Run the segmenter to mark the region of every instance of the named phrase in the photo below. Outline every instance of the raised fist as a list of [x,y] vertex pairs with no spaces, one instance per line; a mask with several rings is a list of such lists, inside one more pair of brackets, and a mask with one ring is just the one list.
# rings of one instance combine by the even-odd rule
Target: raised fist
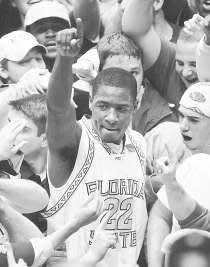
[[75,28],[65,29],[57,33],[56,39],[57,47],[57,51],[59,55],[67,57],[74,57],[78,55],[82,46],[84,33],[83,25],[82,20],[78,18],[79,19],[76,19],[77,28]]

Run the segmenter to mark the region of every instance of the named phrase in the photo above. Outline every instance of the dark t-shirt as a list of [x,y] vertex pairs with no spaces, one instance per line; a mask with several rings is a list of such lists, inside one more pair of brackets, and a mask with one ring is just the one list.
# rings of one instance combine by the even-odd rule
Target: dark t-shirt
[[193,13],[189,6],[188,5],[187,0],[165,0],[162,8],[164,13],[165,17],[170,23],[177,24],[180,26],[183,26],[185,21],[191,18],[193,14]]
[[161,49],[160,54],[158,58],[151,68],[145,71],[145,75],[154,87],[159,93],[168,103],[172,103],[178,106],[180,100],[185,90],[187,89],[179,74],[176,70],[176,54],[175,45],[168,41],[162,40],[161,43]]
[[[37,175],[32,172],[30,167],[24,160],[23,162],[20,169],[21,177],[22,178],[27,179],[32,181],[38,184],[44,188],[47,192],[49,196],[49,192],[48,185],[46,182],[47,179],[45,179],[42,183],[40,176]],[[42,233],[46,232],[47,228],[47,223],[46,219],[41,215],[42,210],[37,212],[24,214],[23,215],[35,224],[39,229]]]
[[156,89],[155,90],[147,80],[145,83],[145,90],[142,99],[140,107],[134,114],[133,116],[132,125],[133,129],[139,132],[143,135],[144,135],[149,131],[160,123],[166,121],[170,121],[175,122],[177,121],[177,117],[174,112],[170,109],[167,101],[162,97],[160,95]]

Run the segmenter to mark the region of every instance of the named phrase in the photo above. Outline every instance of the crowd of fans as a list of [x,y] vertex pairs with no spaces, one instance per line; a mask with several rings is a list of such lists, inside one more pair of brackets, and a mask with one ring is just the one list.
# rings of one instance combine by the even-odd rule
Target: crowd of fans
[[210,175],[209,169],[210,157],[210,0],[0,0],[0,267],[112,267],[181,267],[210,267],[210,199],[209,195]]

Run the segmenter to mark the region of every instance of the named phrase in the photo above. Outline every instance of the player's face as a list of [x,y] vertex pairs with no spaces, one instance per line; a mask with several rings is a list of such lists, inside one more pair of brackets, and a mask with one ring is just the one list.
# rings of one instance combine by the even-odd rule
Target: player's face
[[180,42],[177,43],[176,58],[176,69],[177,71],[180,75],[182,79],[185,83],[187,87],[188,87],[192,84],[198,81],[198,78],[196,68],[196,51],[197,43],[192,43],[192,44],[180,41]]
[[30,26],[30,33],[34,35],[40,44],[44,45],[47,49],[47,52],[46,57],[53,58],[57,57],[56,56],[57,51],[56,46],[56,33],[66,28],[67,28],[67,21],[66,23],[63,19],[55,18],[48,18],[38,21]]
[[186,108],[180,105],[179,110],[180,114],[179,119],[180,128],[182,136],[183,136],[184,142],[189,149],[190,149],[193,154],[198,153],[209,153],[210,139],[210,118],[209,118],[189,109]]
[[8,74],[7,74],[10,81],[10,82],[15,83],[17,83],[23,75],[24,74],[28,71],[33,68],[46,68],[45,64],[43,60],[42,54],[36,49],[38,48],[32,48],[27,54],[21,61],[17,62],[12,61],[8,61],[8,65],[7,70]]
[[130,89],[121,88],[117,87],[110,87],[102,85],[100,87],[91,101],[91,105],[93,126],[103,141],[109,143],[113,143],[120,144],[126,130],[130,123],[134,109],[134,100],[131,94]]
[[26,117],[22,112],[11,109],[9,113],[8,120],[11,121],[17,120],[20,119],[24,119],[26,123],[25,127],[23,129],[17,136],[15,140],[15,144],[19,144],[20,142],[25,141],[26,142],[21,149],[21,152],[26,156],[30,156],[38,153],[40,150],[42,146],[43,138],[43,136],[38,136],[38,129],[35,123],[31,120]]
[[138,100],[140,101],[142,97],[143,93],[143,90],[141,90],[143,75],[143,68],[141,62],[141,60],[134,57],[130,57],[126,55],[115,55],[107,58],[103,67],[103,69],[106,69],[112,67],[116,67],[121,68],[131,73],[135,78],[137,83],[138,93]]
[[210,1],[206,0],[188,0],[190,6],[193,7],[194,11],[198,12],[200,15],[205,17],[206,16],[210,14]]

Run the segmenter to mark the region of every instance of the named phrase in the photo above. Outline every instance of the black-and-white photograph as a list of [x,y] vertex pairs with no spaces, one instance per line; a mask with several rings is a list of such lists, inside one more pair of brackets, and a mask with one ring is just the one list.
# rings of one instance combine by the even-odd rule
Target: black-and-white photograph
[[0,267],[210,267],[210,0],[0,0]]

